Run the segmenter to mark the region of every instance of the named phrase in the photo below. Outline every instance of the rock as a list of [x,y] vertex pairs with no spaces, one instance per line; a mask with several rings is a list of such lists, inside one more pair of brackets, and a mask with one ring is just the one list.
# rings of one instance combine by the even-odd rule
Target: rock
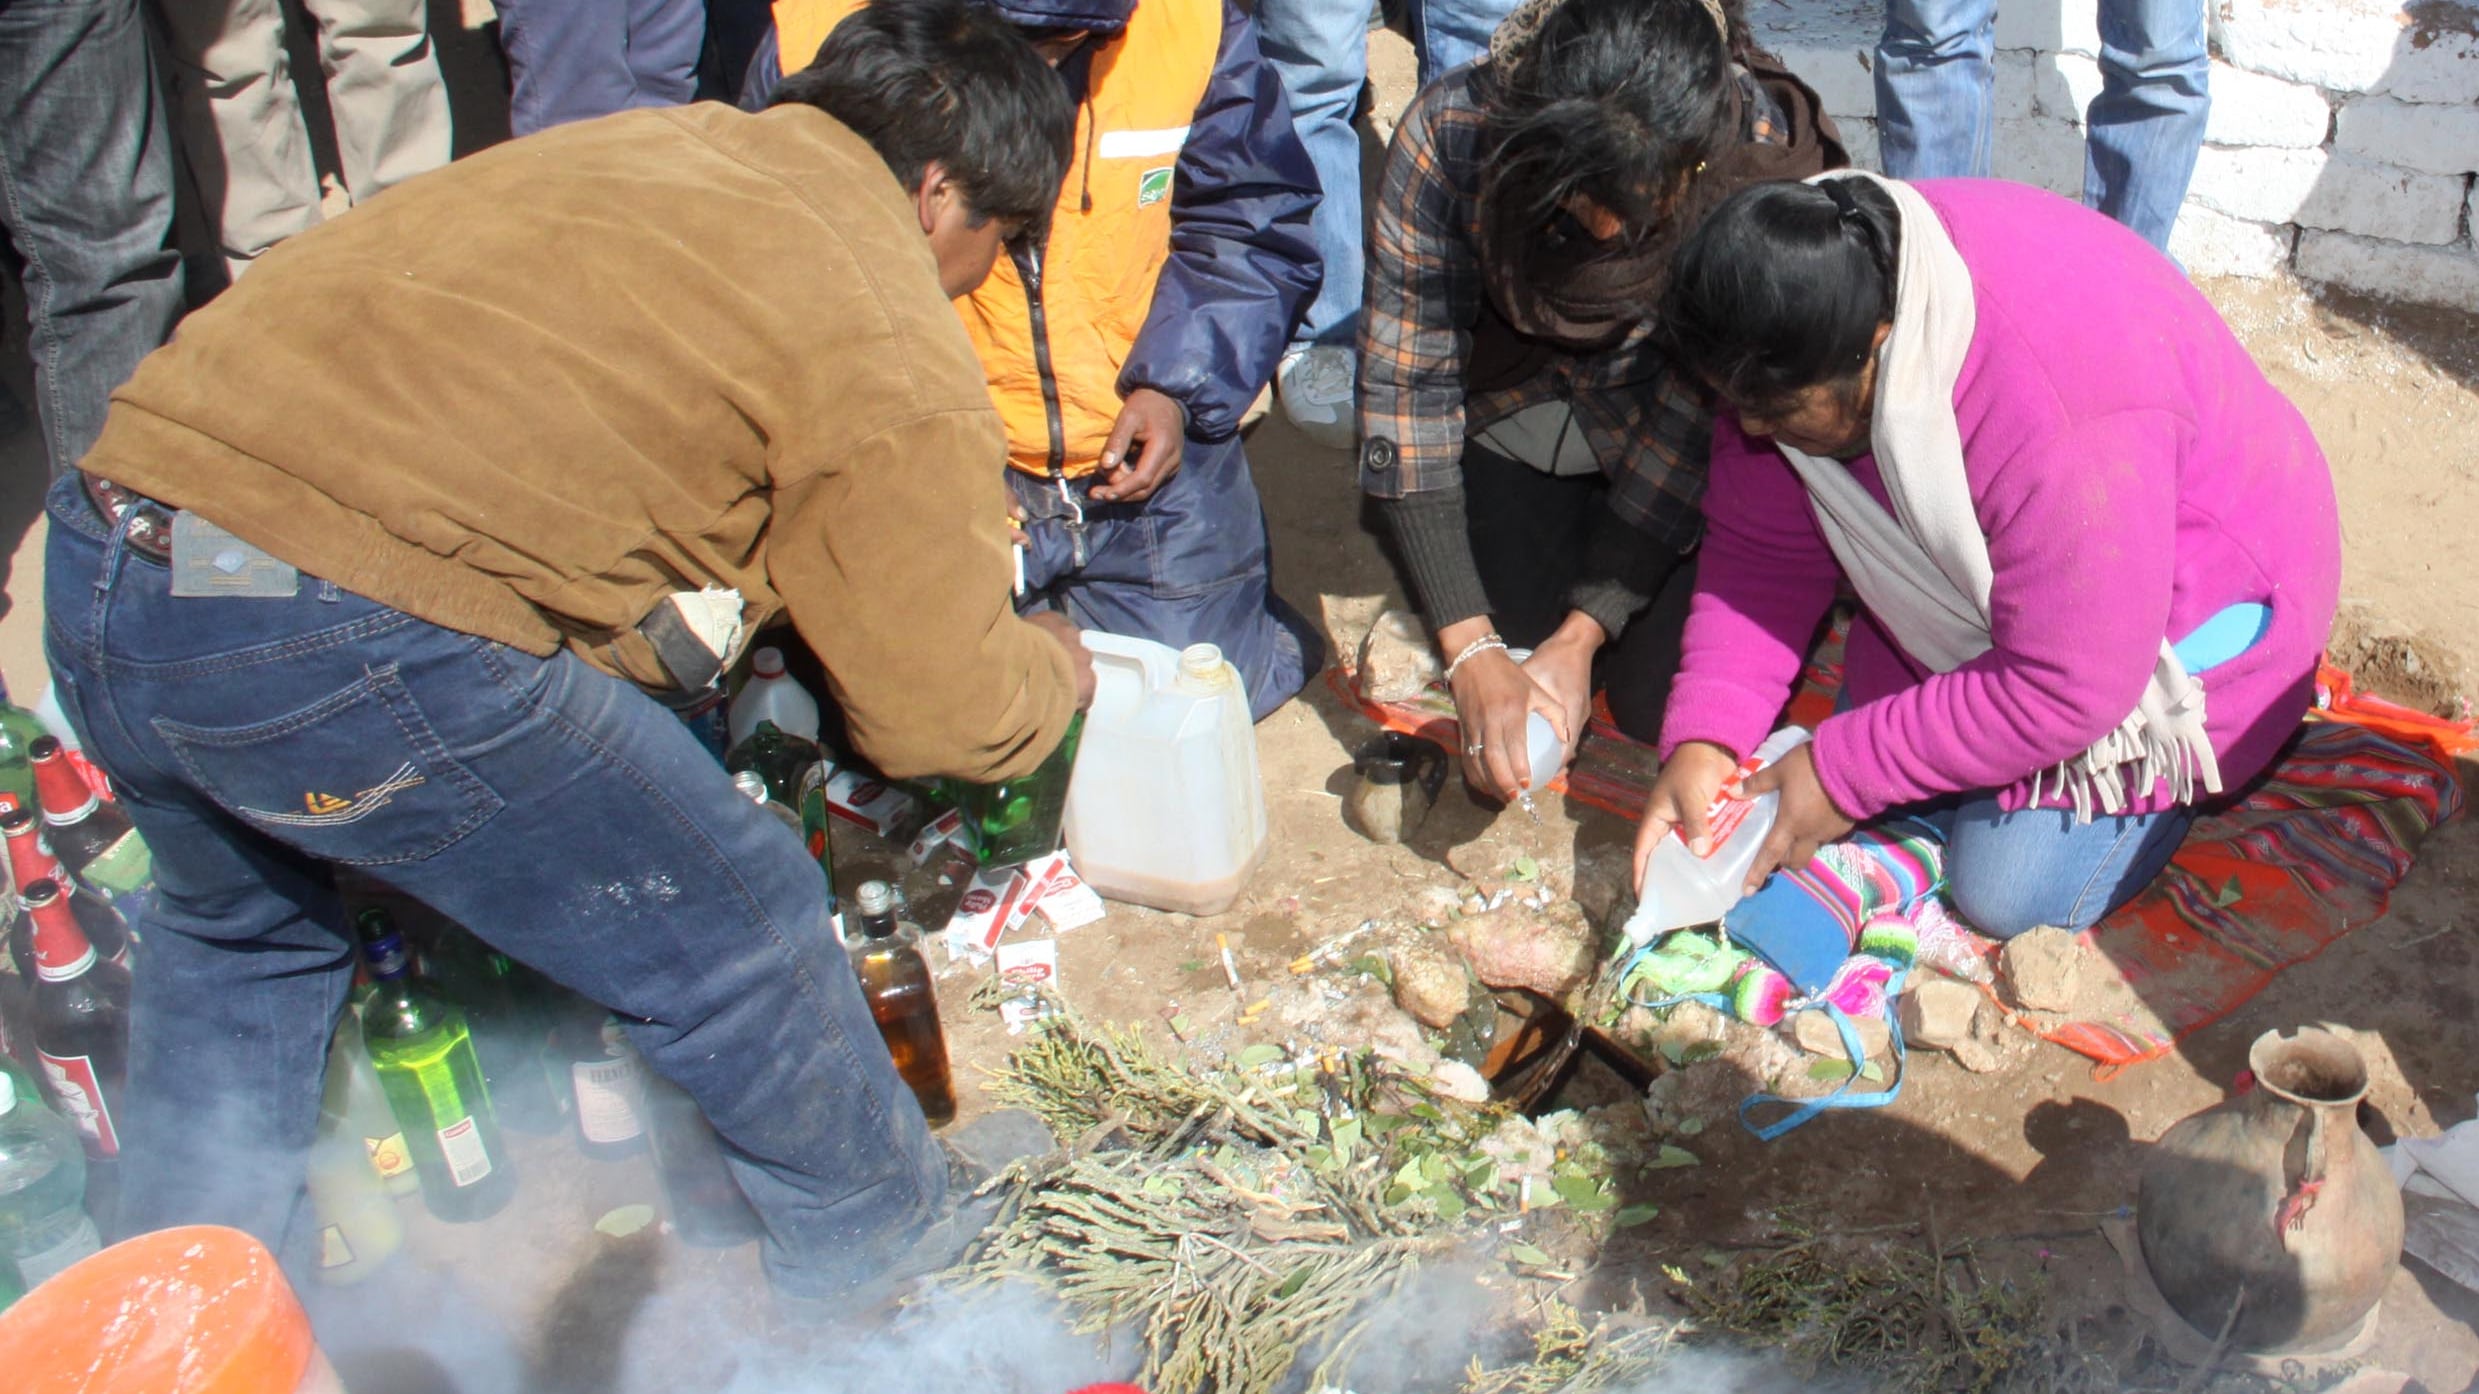
[[1493,988],[1520,988],[1560,1001],[1590,978],[1597,960],[1595,936],[1578,906],[1571,902],[1558,902],[1541,911],[1515,903],[1464,919],[1449,928],[1446,935],[1484,985]]
[[1428,886],[1416,895],[1412,907],[1421,923],[1435,927],[1442,927],[1452,920],[1462,907],[1462,895],[1453,888],[1442,886]]
[[[1847,1054],[1832,1016],[1823,1010],[1806,1010],[1795,1014],[1792,1021],[1793,1040],[1808,1053],[1834,1059],[1847,1059]],[[1891,1058],[1891,1029],[1880,1016],[1851,1018],[1865,1059]]]
[[1432,682],[1443,676],[1443,665],[1419,617],[1407,611],[1390,610],[1381,615],[1370,629],[1360,651],[1358,674],[1362,695],[1376,702],[1400,702],[1416,697]]
[[1900,999],[1900,1019],[1908,1044],[1933,1050],[1952,1050],[1971,1038],[1974,1022],[1983,998],[1969,985],[1941,978],[1928,978],[1911,987]]
[[2085,958],[2084,946],[2073,933],[2045,925],[2007,941],[2001,953],[2001,966],[2018,1004],[2036,1011],[2064,1012],[2073,1009],[2081,983]]
[[[2384,240],[2311,230],[2302,234],[2295,265],[2301,278],[2335,285],[2375,297],[2449,306],[2479,314],[2479,256],[2451,247],[2411,246]],[[2479,215],[2479,195],[2472,196],[2469,207]]]
[[2208,147],[2199,154],[2191,185],[2193,200],[2234,218],[2265,224],[2297,223],[2308,228],[2345,232],[2397,242],[2442,245],[2456,241],[2465,187],[2461,176],[2433,174],[2314,149]]
[[2305,149],[2324,145],[2335,121],[2330,101],[2315,87],[2253,72],[2215,61],[2209,75],[2210,105],[2205,140],[2211,144],[2229,146],[2274,146]]
[[1620,1023],[1622,1031],[1640,1012],[1645,1019],[1636,1023],[1644,1029],[1637,1038],[1668,1056],[1695,1047],[1726,1042],[1732,1018],[1702,1003],[1687,1000],[1668,1008],[1665,1014],[1656,1014],[1645,1008],[1633,1008]]
[[1487,1081],[1472,1067],[1459,1060],[1442,1060],[1431,1072],[1428,1083],[1439,1094],[1465,1103],[1480,1104],[1488,1102],[1492,1093]]
[[1517,853],[1502,841],[1485,838],[1455,845],[1446,850],[1445,860],[1449,868],[1470,881],[1502,876]]
[[2479,107],[2404,102],[2392,97],[2364,97],[2347,102],[2338,115],[2334,145],[2337,152],[2430,173],[2460,175],[2479,169]]
[[1951,1057],[1965,1069],[1973,1073],[1985,1074],[1997,1071],[2004,1063],[2003,1057],[1998,1050],[1975,1037],[1967,1037],[1951,1048]]
[[1432,937],[1421,933],[1405,939],[1387,950],[1395,1002],[1404,1011],[1430,1029],[1443,1029],[1470,1008],[1473,984],[1462,962]]
[[1632,908],[1632,846],[1610,846],[1581,851],[1576,856],[1569,895],[1595,924],[1612,924]]
[[2277,275],[2288,267],[2297,234],[2294,226],[2259,223],[2230,217],[2198,202],[2190,202],[2181,209],[2172,230],[2170,251],[2192,275],[2266,279]]

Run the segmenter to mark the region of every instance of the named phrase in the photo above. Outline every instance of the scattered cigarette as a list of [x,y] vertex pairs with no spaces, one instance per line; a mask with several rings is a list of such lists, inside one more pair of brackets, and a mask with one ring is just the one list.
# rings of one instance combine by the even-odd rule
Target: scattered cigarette
[[1244,991],[1233,952],[1225,934],[1217,932],[1216,938],[1221,962],[1229,986],[1234,995],[1244,997]]
[[1320,963],[1338,958],[1342,948],[1375,928],[1378,921],[1370,918],[1348,932],[1321,943],[1289,963],[1289,971],[1297,976],[1312,972]]
[[1013,572],[1012,593],[1016,598],[1021,598],[1027,593],[1026,553],[1023,544],[1011,542]]

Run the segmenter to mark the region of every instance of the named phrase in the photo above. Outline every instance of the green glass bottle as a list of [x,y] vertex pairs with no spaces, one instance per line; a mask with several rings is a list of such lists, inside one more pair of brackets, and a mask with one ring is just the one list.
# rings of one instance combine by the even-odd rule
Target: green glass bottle
[[983,865],[1002,866],[1021,863],[1054,851],[1059,845],[1065,803],[1085,716],[1077,712],[1059,744],[1033,773],[1013,780],[985,784],[956,781],[952,786],[959,807],[972,828]]
[[462,1014],[414,975],[409,952],[384,911],[371,907],[357,915],[356,924],[373,984],[360,1012],[363,1040],[409,1148],[428,1208],[441,1220],[456,1222],[486,1219],[505,1205],[515,1190],[514,1171],[495,1118],[469,1028]]
[[32,809],[37,808],[34,776],[29,751],[32,742],[49,733],[31,713],[0,702],[0,795],[14,800],[17,807]]
[[769,799],[789,807],[796,804],[802,774],[825,757],[818,742],[780,730],[772,721],[760,721],[751,733],[729,751],[724,761],[727,773],[756,772],[764,782]]

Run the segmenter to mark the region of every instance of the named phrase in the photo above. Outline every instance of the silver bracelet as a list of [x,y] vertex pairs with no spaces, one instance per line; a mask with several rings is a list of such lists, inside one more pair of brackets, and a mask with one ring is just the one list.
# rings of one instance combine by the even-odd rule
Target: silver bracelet
[[1481,653],[1493,650],[1504,651],[1508,649],[1506,641],[1493,630],[1476,639],[1462,649],[1445,669],[1445,680],[1450,684],[1464,664]]

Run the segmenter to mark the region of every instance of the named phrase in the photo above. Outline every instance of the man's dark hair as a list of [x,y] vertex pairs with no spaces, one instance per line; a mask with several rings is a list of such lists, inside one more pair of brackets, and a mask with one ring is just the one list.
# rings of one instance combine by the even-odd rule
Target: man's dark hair
[[918,191],[926,166],[937,161],[962,187],[977,225],[991,218],[1022,220],[1035,234],[1045,228],[1072,155],[1075,114],[1063,82],[1021,34],[993,10],[972,0],[875,0],[837,23],[809,66],[785,78],[768,105],[804,104],[826,112],[872,144],[908,191]]
[[1724,145],[1733,112],[1730,55],[1710,12],[1697,0],[1568,0],[1547,17],[1536,37],[1506,65],[1493,60],[1480,76],[1484,125],[1480,204],[1484,245],[1507,264],[1499,268],[1516,287],[1554,286],[1576,260],[1621,249],[1598,249],[1562,211],[1579,194],[1620,218],[1637,240],[1660,226],[1683,182]]
[[1899,222],[1891,196],[1871,179],[1847,178],[1820,184],[1777,182],[1748,186],[1721,203],[1682,246],[1669,282],[1660,324],[1675,363],[1716,386],[1730,403],[1762,414],[1782,406],[1804,388],[1855,379],[1871,352],[1875,330],[1893,317]]

